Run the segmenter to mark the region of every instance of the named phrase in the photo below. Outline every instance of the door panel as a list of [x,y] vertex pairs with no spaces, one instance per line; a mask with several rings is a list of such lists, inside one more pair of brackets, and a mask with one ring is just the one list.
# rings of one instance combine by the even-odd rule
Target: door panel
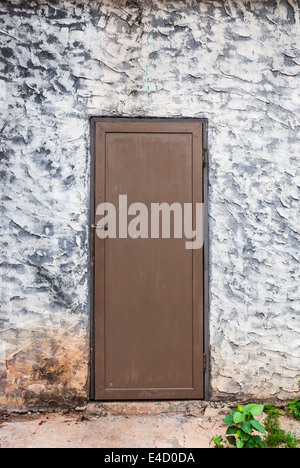
[[[151,203],[189,203],[202,202],[202,125],[198,123],[108,122],[95,122],[95,206],[105,201],[114,204],[119,220],[119,195],[127,195],[127,205],[141,201],[148,209],[149,238],[112,238],[100,239],[95,234],[95,398],[100,400],[111,399],[142,399],[203,398],[203,249],[189,250],[185,248],[186,238],[174,238],[172,229],[170,238],[151,238]],[[128,216],[129,223],[136,216]]]

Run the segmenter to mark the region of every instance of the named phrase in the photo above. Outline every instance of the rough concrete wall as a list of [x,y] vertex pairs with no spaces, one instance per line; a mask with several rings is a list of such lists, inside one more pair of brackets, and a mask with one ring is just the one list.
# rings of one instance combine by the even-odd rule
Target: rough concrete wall
[[21,407],[32,405],[79,404],[88,394],[89,325],[88,232],[90,163],[89,116],[205,117],[209,118],[210,236],[210,313],[211,389],[213,398],[289,398],[297,394],[299,374],[299,130],[300,45],[299,6],[296,0],[258,1],[230,0],[178,1],[150,0],[146,1],[84,0],[79,1],[8,0],[0,2],[0,122],[1,234],[0,407]]

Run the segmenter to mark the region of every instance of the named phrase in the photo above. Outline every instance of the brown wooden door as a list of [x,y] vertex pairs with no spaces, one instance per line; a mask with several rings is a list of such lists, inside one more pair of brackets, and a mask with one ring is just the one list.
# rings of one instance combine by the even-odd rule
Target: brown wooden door
[[[116,238],[99,239],[95,234],[94,323],[95,353],[95,400],[134,399],[162,399],[203,398],[203,249],[191,250],[185,248],[186,237],[151,238],[150,220],[149,214],[149,238],[120,238],[117,227]],[[202,123],[142,121],[95,121],[95,213],[98,205],[106,201],[116,207],[117,221],[119,216],[119,195],[127,195],[128,206],[139,201],[151,210],[151,203],[202,203]],[[95,216],[96,224],[101,217]],[[129,223],[134,216],[128,216]]]

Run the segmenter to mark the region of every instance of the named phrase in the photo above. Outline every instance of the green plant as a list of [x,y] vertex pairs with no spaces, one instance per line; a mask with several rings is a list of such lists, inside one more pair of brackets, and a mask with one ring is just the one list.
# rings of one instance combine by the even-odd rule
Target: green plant
[[222,436],[216,436],[212,438],[210,442],[214,442],[215,446],[215,448],[225,448],[223,444],[223,440]]
[[289,402],[288,413],[293,414],[296,419],[299,420],[300,420],[300,402],[298,398],[295,398],[295,400]]
[[280,428],[279,419],[279,415],[284,413],[283,411],[277,408],[273,405],[267,405],[264,410],[267,414],[267,418],[265,420],[265,427],[268,434],[267,435],[263,442],[263,445],[268,448],[275,448],[279,447],[292,448],[298,448],[298,442],[297,437],[290,432],[287,432]]
[[[239,448],[263,448],[263,442],[261,436],[257,432],[264,434],[266,434],[264,426],[255,418],[261,414],[264,409],[264,405],[254,404],[250,404],[243,407],[239,404],[237,408],[232,410],[230,414],[224,418],[224,422],[229,425],[226,432],[226,438],[229,445]],[[214,443],[216,448],[224,448],[223,440],[223,436],[216,436],[209,441]]]

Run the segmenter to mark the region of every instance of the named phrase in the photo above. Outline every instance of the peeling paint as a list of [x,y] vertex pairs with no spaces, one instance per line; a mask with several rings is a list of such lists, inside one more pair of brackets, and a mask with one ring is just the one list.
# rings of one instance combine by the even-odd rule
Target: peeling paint
[[[242,397],[285,400],[298,393],[300,345],[299,336],[299,208],[300,186],[299,157],[300,57],[299,4],[293,0],[244,1],[216,0],[165,1],[95,0],[8,0],[0,3],[0,136],[1,223],[0,384],[0,407],[13,408],[40,405],[74,404],[74,399],[88,398],[89,320],[88,238],[90,162],[89,121],[90,116],[159,117],[205,117],[209,119],[210,237],[210,341],[212,398]],[[148,65],[152,73],[149,88],[145,76]]]

